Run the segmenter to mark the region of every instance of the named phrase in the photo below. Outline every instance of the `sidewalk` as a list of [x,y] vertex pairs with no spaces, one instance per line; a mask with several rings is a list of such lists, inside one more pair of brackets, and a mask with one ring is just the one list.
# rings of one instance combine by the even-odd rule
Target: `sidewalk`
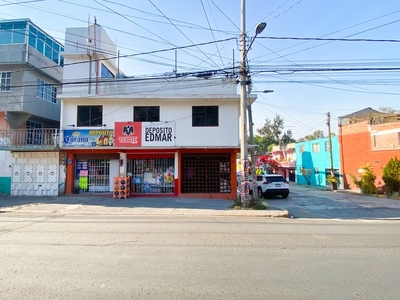
[[228,200],[201,198],[182,198],[170,197],[152,198],[136,197],[125,199],[113,199],[111,195],[99,195],[81,196],[77,195],[75,196],[45,197],[21,196],[0,196],[0,213],[37,214],[87,215],[119,215],[123,216],[146,215],[175,215],[200,216],[231,216],[254,217],[290,217],[289,211],[277,207],[269,206],[267,210],[238,210],[228,209],[233,202]]

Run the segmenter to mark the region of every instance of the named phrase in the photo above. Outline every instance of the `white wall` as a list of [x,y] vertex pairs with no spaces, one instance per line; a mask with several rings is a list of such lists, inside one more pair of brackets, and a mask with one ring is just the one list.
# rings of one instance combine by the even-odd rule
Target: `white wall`
[[11,169],[12,161],[12,155],[10,151],[0,151],[0,177],[11,177],[12,173],[12,167]]
[[[232,96],[237,94],[237,86],[234,78],[229,79],[223,78],[210,79],[192,78],[183,79],[181,78],[171,78],[167,77],[163,79],[149,79],[143,80],[136,78],[116,79],[112,80],[108,79],[104,82],[99,81],[98,86],[98,96],[93,92],[88,96],[88,83],[78,85],[74,84],[67,84],[63,86],[62,94],[58,97],[62,99],[67,98],[88,97],[97,98],[101,97],[124,98],[169,98],[185,100],[194,95],[201,95],[208,98],[218,98],[223,95]],[[64,71],[64,82],[75,81],[80,78],[88,78],[89,70],[89,63],[65,66]],[[65,58],[66,63],[76,62],[88,60],[89,58],[86,54],[80,57]],[[92,82],[91,80],[92,92],[96,80],[94,74],[94,63],[92,69]]]
[[[58,196],[59,194],[60,171],[62,171],[59,165],[59,152],[14,152],[12,155],[12,172],[11,195],[49,196]],[[65,180],[65,174],[60,177]]]
[[[76,124],[77,118],[77,105],[103,105],[103,124],[108,125],[103,129],[114,129],[114,122],[133,121],[133,109],[135,105],[140,106],[160,106],[160,121],[174,122],[176,130],[176,146],[181,147],[237,147],[239,144],[239,106],[236,98],[215,100],[211,99],[193,99],[185,101],[147,100],[129,100],[111,99],[107,100],[103,99],[99,100],[73,100],[63,101],[62,106],[62,119],[61,129],[72,129],[66,125]],[[219,127],[192,127],[192,105],[219,105]],[[99,128],[85,127],[83,129],[97,129]]]

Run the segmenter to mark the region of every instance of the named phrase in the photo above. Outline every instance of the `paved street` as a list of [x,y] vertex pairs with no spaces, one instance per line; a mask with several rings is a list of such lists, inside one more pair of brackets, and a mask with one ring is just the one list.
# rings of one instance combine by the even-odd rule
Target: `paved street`
[[0,220],[0,255],[2,259],[0,287],[2,299],[214,299],[396,299],[400,293],[400,221],[313,220],[229,217],[151,216],[110,216],[58,215],[50,214],[30,216],[22,214],[2,214]]
[[384,197],[369,196],[339,191],[335,192],[315,189],[291,183],[290,188],[291,192],[288,199],[274,198],[265,200],[272,205],[287,209],[293,217],[300,218],[345,219],[396,219],[400,220],[400,200],[391,199]]

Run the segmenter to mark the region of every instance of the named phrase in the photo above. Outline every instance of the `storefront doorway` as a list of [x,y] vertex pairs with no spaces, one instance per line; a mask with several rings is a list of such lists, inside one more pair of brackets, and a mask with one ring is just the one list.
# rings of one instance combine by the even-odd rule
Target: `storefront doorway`
[[182,154],[181,176],[182,184],[182,193],[231,193],[231,169],[230,154]]
[[75,193],[81,194],[92,193],[111,193],[113,184],[113,177],[118,175],[118,160],[100,159],[79,159],[75,161]]
[[128,157],[127,164],[127,175],[131,177],[131,193],[136,194],[174,194],[175,189],[174,184],[175,177],[174,162],[174,157],[171,155],[162,157],[158,156],[143,156],[131,158]]

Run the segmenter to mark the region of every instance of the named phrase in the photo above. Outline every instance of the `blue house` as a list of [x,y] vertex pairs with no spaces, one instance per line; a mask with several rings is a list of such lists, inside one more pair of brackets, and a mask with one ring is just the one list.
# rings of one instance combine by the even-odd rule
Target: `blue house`
[[[295,147],[296,155],[296,182],[299,184],[317,186],[325,187],[331,185],[325,180],[331,171],[331,160],[330,155],[331,151],[330,147],[329,138],[323,138],[319,139],[296,143]],[[338,187],[342,187],[342,176],[340,173],[340,156],[339,145],[337,136],[331,137],[332,145],[332,155],[334,175],[338,178]]]

